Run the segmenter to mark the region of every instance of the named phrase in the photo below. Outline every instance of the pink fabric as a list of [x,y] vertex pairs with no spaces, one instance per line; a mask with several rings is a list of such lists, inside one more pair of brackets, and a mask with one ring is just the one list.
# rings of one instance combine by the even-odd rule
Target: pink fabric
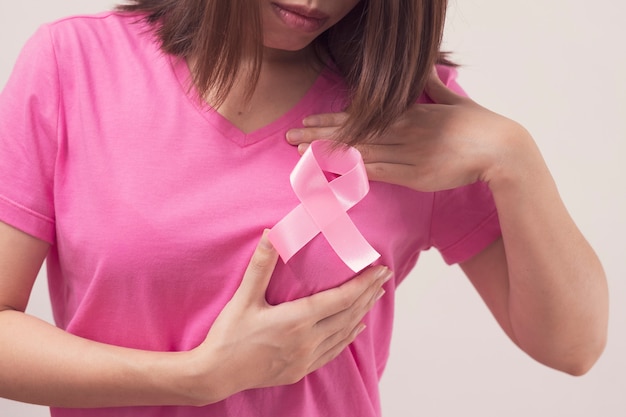
[[[0,98],[0,219],[54,245],[46,262],[56,324],[74,334],[107,343],[149,350],[175,351],[192,349],[203,340],[216,316],[234,293],[262,230],[273,226],[300,203],[290,186],[289,175],[300,158],[296,149],[285,142],[285,132],[309,114],[341,110],[346,101],[340,80],[329,71],[324,71],[304,98],[277,121],[246,135],[214,111],[201,106],[189,90],[189,73],[186,64],[161,52],[146,27],[134,17],[107,13],[95,16],[70,18],[44,27],[28,42]],[[392,327],[394,291],[415,264],[420,252],[436,246],[450,264],[468,259],[500,235],[492,198],[484,183],[437,193],[421,193],[397,186],[372,181],[368,195],[348,211],[351,219],[368,242],[382,255],[378,262],[395,270],[395,279],[387,284],[387,293],[366,317],[367,329],[333,362],[294,385],[242,392],[206,408],[154,407],[84,410],[53,409],[54,416],[291,416],[308,417],[380,415],[378,382],[387,360]],[[272,304],[294,299],[341,284],[354,275],[320,233],[286,263],[279,262],[266,295]],[[439,68],[446,85],[460,92],[453,69]]]

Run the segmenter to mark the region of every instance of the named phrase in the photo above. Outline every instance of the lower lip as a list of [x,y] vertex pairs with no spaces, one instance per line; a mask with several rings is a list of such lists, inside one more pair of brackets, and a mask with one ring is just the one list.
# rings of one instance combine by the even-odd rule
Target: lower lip
[[274,3],[272,3],[273,10],[285,25],[292,29],[299,30],[305,32],[315,32],[321,29],[327,19],[323,19],[313,18],[301,15],[283,8]]

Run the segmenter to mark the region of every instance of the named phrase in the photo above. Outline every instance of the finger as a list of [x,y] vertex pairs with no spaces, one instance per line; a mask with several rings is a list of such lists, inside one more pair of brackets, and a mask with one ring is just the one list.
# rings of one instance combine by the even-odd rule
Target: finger
[[290,129],[287,133],[286,136],[288,142],[293,145],[297,145],[301,143],[309,143],[315,140],[326,139],[332,139],[334,135],[338,128],[336,127],[307,127],[305,128]]
[[425,87],[425,92],[432,100],[434,102],[438,104],[455,104],[463,100],[463,97],[450,90],[442,81],[439,77],[436,68],[432,70]]
[[407,158],[408,154],[402,150],[402,144],[359,144],[354,146],[360,153],[365,164],[372,163],[379,163],[381,162],[395,164],[407,164],[410,162],[404,160]]
[[241,284],[237,292],[246,298],[251,301],[257,301],[265,303],[265,293],[276,264],[278,257],[278,253],[273,247],[268,238],[268,230],[265,230],[253,254],[246,270]]
[[[381,162],[372,162],[365,164],[366,173],[369,180],[383,182],[397,185],[408,186],[408,180],[416,175],[407,172],[410,166],[409,164],[404,164]],[[421,191],[427,191],[426,189]]]
[[347,113],[343,112],[339,113],[329,113],[310,115],[303,119],[303,125],[306,127],[338,127],[344,124],[348,117]]
[[307,372],[310,373],[315,371],[328,363],[334,359],[342,353],[348,345],[352,343],[356,338],[360,334],[365,330],[366,326],[363,324],[359,324],[350,334],[347,338],[344,339],[337,343],[327,350],[314,361],[309,368]]
[[[314,353],[319,355],[312,365],[310,371],[311,372],[326,364],[340,354],[367,326],[361,321],[365,315],[385,293],[384,288],[378,288],[373,296],[368,294],[369,299],[365,300],[366,296],[360,299],[366,301],[364,305],[359,308],[354,308],[343,311],[319,323],[316,329],[330,334],[316,349]],[[393,274],[389,274],[386,278],[383,279],[383,284],[391,278]]]
[[363,318],[373,307],[376,303],[385,293],[385,288],[376,287],[371,291],[369,291],[363,296],[350,308],[340,312],[319,322],[315,325],[314,330],[323,341],[318,348],[323,352],[348,337],[355,327],[361,322]]
[[318,336],[319,344],[315,349],[314,354],[321,356],[329,350],[347,340],[349,344],[353,340],[350,340],[354,332],[363,325],[363,319],[376,303],[385,293],[385,289],[379,288],[375,296],[371,296],[368,302],[358,308],[343,311],[317,324],[314,330]]
[[326,113],[307,116],[302,122],[304,128],[292,129],[288,131],[286,136],[289,143],[296,145],[302,143],[309,143],[317,139],[333,139],[338,128],[344,124],[348,117],[346,113]]
[[300,155],[303,155],[306,151],[311,145],[308,143],[300,143],[297,148]]
[[372,292],[376,291],[392,276],[392,272],[386,267],[378,266],[366,270],[341,286],[318,293],[299,301],[308,303],[312,316],[317,318],[316,323],[350,308],[363,296],[371,296]]

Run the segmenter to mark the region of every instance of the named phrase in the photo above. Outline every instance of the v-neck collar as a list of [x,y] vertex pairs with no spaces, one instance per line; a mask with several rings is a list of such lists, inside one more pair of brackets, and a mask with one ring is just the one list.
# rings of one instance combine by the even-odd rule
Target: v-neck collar
[[292,108],[272,122],[248,133],[244,132],[199,97],[197,90],[193,85],[191,74],[185,59],[180,57],[170,56],[170,61],[183,93],[205,120],[226,138],[241,147],[249,146],[275,134],[296,126],[301,126],[301,120],[308,114],[313,103],[325,92],[337,82],[336,77],[329,69],[325,67],[305,94]]

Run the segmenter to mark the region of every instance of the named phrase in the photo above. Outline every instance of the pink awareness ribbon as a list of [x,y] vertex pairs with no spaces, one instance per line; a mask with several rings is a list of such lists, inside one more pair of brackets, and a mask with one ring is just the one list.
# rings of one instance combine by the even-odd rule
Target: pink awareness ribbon
[[[331,141],[313,141],[290,174],[290,181],[293,189],[301,204],[291,211],[270,230],[269,239],[285,263],[318,234],[322,233],[332,248],[348,267],[357,272],[374,262],[380,255],[364,238],[346,212],[364,198],[369,191],[369,184],[361,155],[354,147],[336,148]],[[338,174],[338,177],[328,183],[324,171]]]

